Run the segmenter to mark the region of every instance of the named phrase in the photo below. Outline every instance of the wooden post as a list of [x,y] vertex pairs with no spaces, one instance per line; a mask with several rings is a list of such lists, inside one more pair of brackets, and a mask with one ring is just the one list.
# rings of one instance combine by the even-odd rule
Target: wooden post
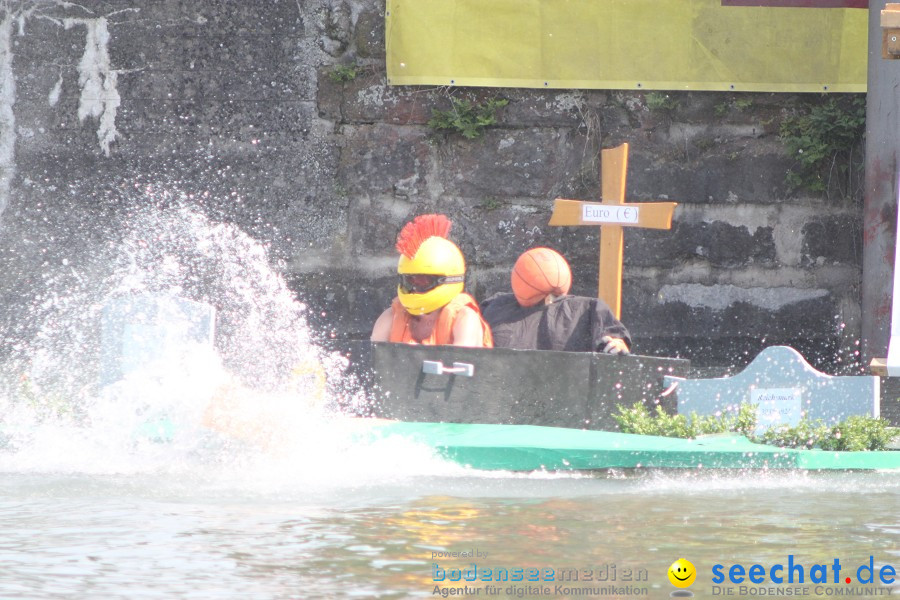
[[623,227],[634,227],[658,229],[670,229],[676,202],[626,203],[625,198],[628,155],[628,144],[601,151],[601,203],[596,203],[556,198],[549,225],[554,226],[600,226],[599,281],[598,297],[607,303],[617,318],[621,317],[621,294],[624,239]]

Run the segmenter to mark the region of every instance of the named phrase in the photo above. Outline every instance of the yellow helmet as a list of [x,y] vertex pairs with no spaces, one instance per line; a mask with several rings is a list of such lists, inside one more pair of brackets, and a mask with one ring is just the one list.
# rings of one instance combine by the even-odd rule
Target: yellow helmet
[[427,314],[443,307],[464,290],[465,261],[462,253],[454,243],[442,237],[432,236],[421,243],[412,258],[401,254],[397,269],[400,276],[397,293],[401,303],[410,314],[417,315]]

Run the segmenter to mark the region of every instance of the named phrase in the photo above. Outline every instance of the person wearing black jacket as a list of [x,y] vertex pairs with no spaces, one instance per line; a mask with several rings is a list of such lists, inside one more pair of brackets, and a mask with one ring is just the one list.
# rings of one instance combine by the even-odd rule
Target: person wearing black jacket
[[481,302],[482,315],[493,331],[494,347],[522,349],[599,352],[615,354],[629,354],[631,346],[631,338],[627,328],[614,316],[607,304],[600,299],[567,294],[571,285],[571,271],[568,264],[560,254],[548,248],[534,248],[522,254],[517,261],[511,276],[513,293],[499,293]]

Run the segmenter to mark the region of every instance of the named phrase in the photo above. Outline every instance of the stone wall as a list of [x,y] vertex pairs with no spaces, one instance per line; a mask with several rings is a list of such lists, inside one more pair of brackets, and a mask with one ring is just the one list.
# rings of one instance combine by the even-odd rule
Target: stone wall
[[[358,65],[358,74],[348,81],[333,81],[331,64],[319,69],[317,103],[319,117],[333,124],[342,151],[335,178],[349,200],[351,255],[366,257],[371,281],[355,288],[324,284],[336,298],[346,298],[356,318],[347,325],[363,334],[379,308],[389,302],[394,254],[390,246],[392,233],[411,215],[431,211],[447,212],[456,222],[455,234],[471,264],[469,286],[479,298],[507,289],[509,269],[519,252],[534,245],[549,245],[565,253],[575,269],[575,293],[595,294],[598,233],[582,228],[552,228],[547,225],[553,198],[599,199],[598,150],[628,141],[631,151],[627,197],[635,201],[672,200],[679,202],[672,231],[626,230],[623,319],[634,333],[638,352],[689,357],[700,367],[742,366],[767,344],[790,344],[818,366],[833,371],[853,371],[858,365],[861,222],[858,199],[840,200],[806,192],[788,193],[785,174],[794,163],[777,136],[782,120],[807,102],[822,102],[825,98],[785,94],[676,93],[617,91],[470,89],[391,87],[386,84],[379,33],[365,38],[359,30],[383,18],[378,6],[367,6],[359,15],[356,29],[336,63]],[[501,97],[509,103],[497,113],[499,124],[474,141],[428,128],[432,111],[449,109],[451,96],[478,104]],[[296,274],[308,288],[316,277]]]
[[[368,336],[371,324],[393,295],[396,256],[392,243],[401,225],[417,214],[443,211],[455,221],[453,235],[469,259],[468,287],[478,299],[508,288],[509,271],[517,255],[529,246],[548,245],[567,255],[575,274],[574,294],[595,294],[598,234],[585,228],[552,228],[547,225],[553,198],[599,198],[598,149],[629,142],[628,198],[637,201],[679,201],[672,231],[626,231],[623,319],[633,332],[638,353],[686,357],[712,370],[743,366],[766,344],[792,344],[820,368],[834,372],[858,369],[861,210],[857,204],[810,193],[788,193],[784,176],[794,162],[777,136],[781,121],[801,104],[824,98],[784,94],[658,92],[390,87],[385,81],[383,4],[375,0],[269,0],[265,2],[148,0],[112,3],[92,0],[75,5],[45,0],[12,2],[3,29],[11,34],[0,75],[16,84],[0,96],[1,140],[15,149],[0,166],[11,179],[4,193],[0,258],[5,266],[0,299],[9,308],[26,307],[52,268],[76,278],[90,268],[92,255],[115,240],[115,225],[136,202],[188,203],[214,218],[236,223],[269,246],[271,258],[310,309],[316,332],[331,343]],[[479,103],[496,97],[509,100],[497,113],[498,123],[474,140],[428,127],[434,109],[449,109],[451,96]]]

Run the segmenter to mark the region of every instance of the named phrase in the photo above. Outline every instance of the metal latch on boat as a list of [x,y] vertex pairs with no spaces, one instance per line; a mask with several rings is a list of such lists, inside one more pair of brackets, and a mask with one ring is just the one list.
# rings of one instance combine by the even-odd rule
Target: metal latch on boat
[[457,375],[472,377],[474,374],[474,364],[459,362],[454,362],[452,367],[445,367],[442,362],[423,360],[422,372],[426,374],[444,375],[442,374]]

